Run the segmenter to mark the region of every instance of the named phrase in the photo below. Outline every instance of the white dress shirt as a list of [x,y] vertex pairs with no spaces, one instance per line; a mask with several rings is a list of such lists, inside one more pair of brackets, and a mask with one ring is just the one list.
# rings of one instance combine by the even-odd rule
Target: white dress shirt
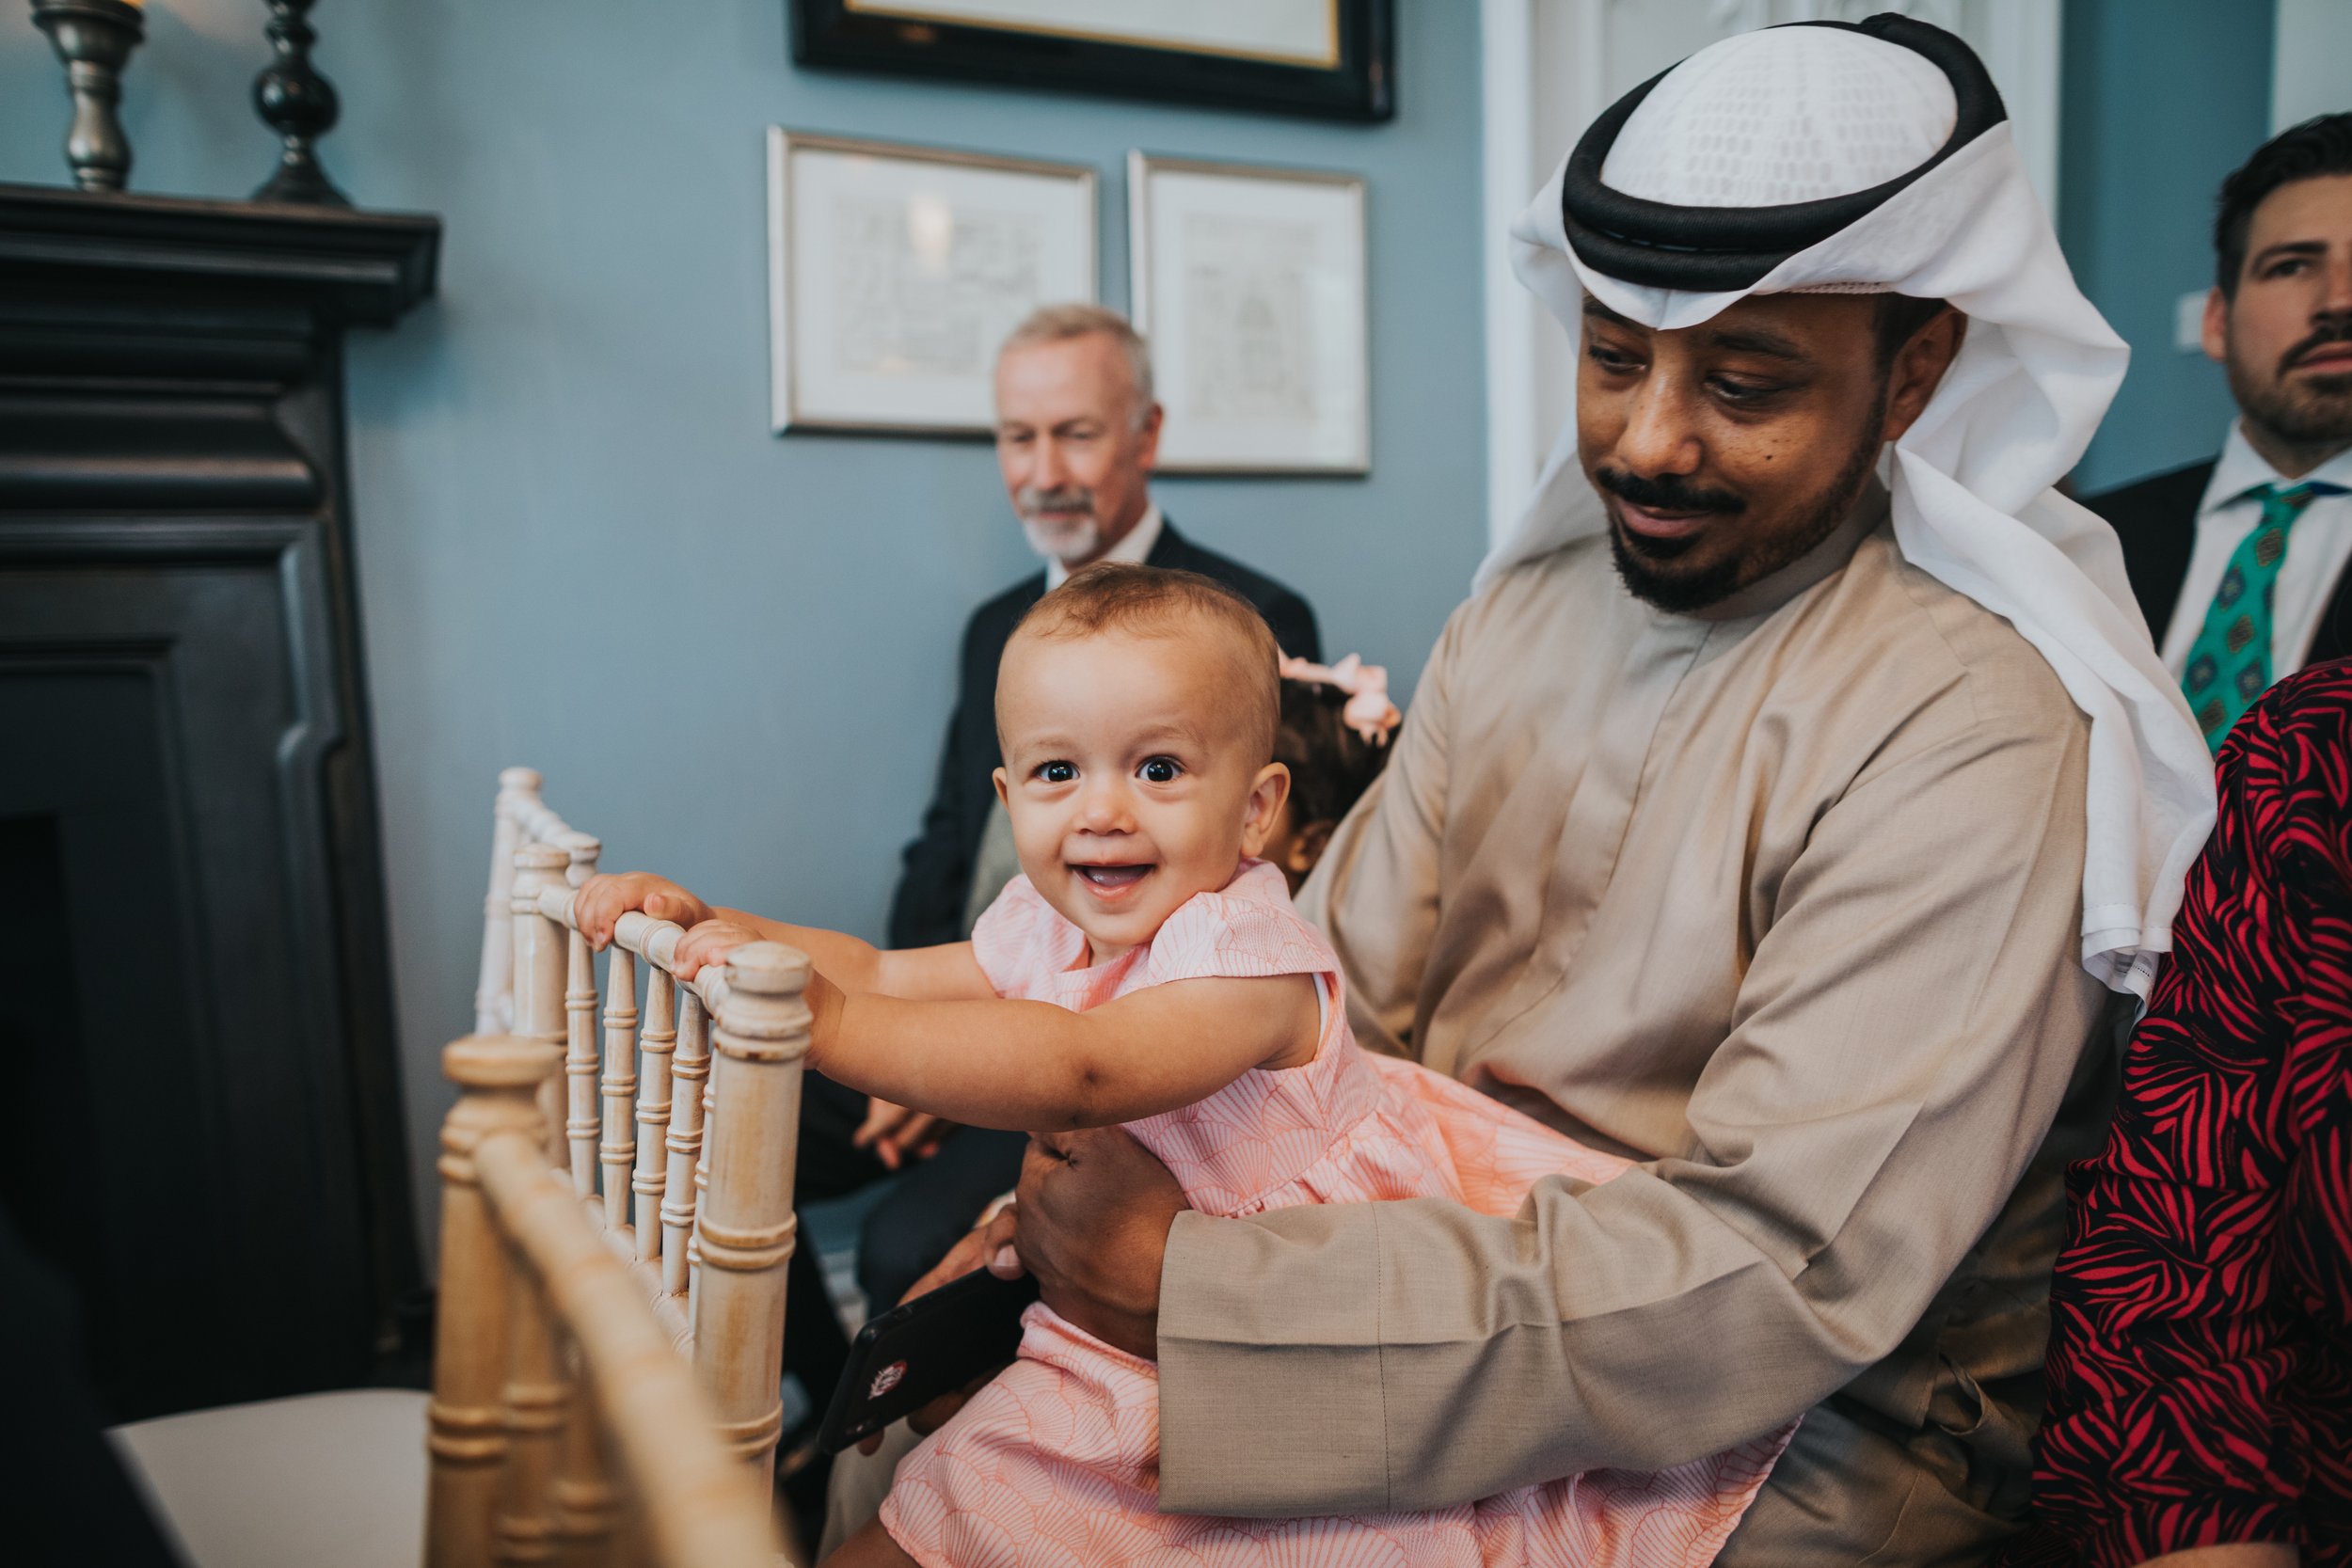
[[[2233,551],[2261,520],[2263,505],[2251,493],[2263,485],[2316,483],[2352,488],[2352,448],[2296,481],[2285,480],[2252,447],[2234,420],[2199,507],[2193,552],[2167,632],[2162,656],[2174,677],[2181,677]],[[2275,581],[2272,612],[2272,674],[2279,679],[2301,668],[2328,607],[2352,558],[2352,494],[2322,494],[2308,502],[2288,532],[2286,551]]]
[[[1163,516],[1156,503],[1151,505],[1136,525],[1098,560],[1139,563],[1145,562],[1162,531]],[[1071,574],[1070,568],[1057,559],[1048,558],[1046,564],[1046,588],[1048,592],[1059,587]]]

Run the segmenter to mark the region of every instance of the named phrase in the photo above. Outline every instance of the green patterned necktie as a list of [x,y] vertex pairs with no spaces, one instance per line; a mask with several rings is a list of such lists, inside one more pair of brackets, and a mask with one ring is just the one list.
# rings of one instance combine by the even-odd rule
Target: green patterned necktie
[[2190,654],[2182,683],[2193,713],[2210,747],[2217,752],[2234,723],[2272,682],[2273,591],[2292,525],[2315,495],[2335,487],[2306,483],[2289,486],[2268,483],[2250,493],[2262,501],[2261,520],[2234,548]]

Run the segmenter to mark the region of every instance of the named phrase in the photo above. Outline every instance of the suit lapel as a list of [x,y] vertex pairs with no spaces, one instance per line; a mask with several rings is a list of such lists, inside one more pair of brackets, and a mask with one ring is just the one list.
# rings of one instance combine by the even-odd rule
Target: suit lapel
[[2158,477],[2108,499],[2108,505],[2092,504],[2118,531],[2131,587],[2147,618],[2153,641],[2161,649],[2173,614],[2202,615],[2205,606],[2185,606],[2178,603],[2195,547],[2198,514],[2215,464],[2208,462]]
[[2338,579],[2327,609],[2316,626],[2305,661],[2306,666],[2352,657],[2352,569],[2347,569]]
[[1198,552],[1177,532],[1163,512],[1160,531],[1145,560],[1145,564],[1165,569],[1200,570],[1193,561]]

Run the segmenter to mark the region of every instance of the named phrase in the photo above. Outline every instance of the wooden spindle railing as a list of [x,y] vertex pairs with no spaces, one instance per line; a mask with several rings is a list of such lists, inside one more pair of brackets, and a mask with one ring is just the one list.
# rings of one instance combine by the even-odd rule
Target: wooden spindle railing
[[631,1227],[630,1180],[636,1159],[634,1114],[638,1082],[635,1069],[636,1034],[640,1016],[636,1005],[636,954],[616,945],[609,955],[606,980],[601,1091],[602,1106],[602,1137],[597,1148],[607,1227],[617,1234]]
[[[571,829],[538,798],[538,775],[514,768],[501,778],[500,834],[512,836],[501,955],[486,938],[476,1016],[511,1020],[498,1031],[554,1055],[561,1068],[536,1082],[547,1158],[606,1247],[636,1276],[672,1346],[690,1354],[722,1417],[721,1433],[735,1453],[755,1467],[769,1464],[777,1439],[785,1280],[796,1241],[791,1180],[808,1016],[800,997],[809,972],[804,957],[773,943],[739,948],[725,967],[678,981],[674,966],[683,929],[633,911],[617,921],[601,989],[594,955],[577,924],[578,890],[597,867],[599,841]],[[589,1554],[606,1509],[594,1452],[543,1441],[552,1430],[541,1404],[560,1346],[535,1344],[516,1329],[505,1437],[505,1550],[528,1558],[562,1537],[565,1558]],[[636,1005],[640,971],[644,978],[644,1011]]]
[[667,1165],[666,1190],[660,1214],[663,1231],[662,1260],[664,1290],[672,1295],[684,1296],[690,1289],[691,1241],[698,1199],[697,1175],[703,1146],[704,1089],[709,1071],[709,1015],[698,992],[687,989],[679,997],[678,1035],[673,1067],[673,1107],[666,1139]]
[[655,965],[648,974],[644,1028],[640,1038],[644,1067],[635,1111],[638,1132],[633,1176],[635,1255],[640,1261],[656,1262],[661,1256],[663,1230],[660,1211],[666,1184],[666,1140],[672,1111],[672,1063],[677,1041],[675,981],[667,971]]

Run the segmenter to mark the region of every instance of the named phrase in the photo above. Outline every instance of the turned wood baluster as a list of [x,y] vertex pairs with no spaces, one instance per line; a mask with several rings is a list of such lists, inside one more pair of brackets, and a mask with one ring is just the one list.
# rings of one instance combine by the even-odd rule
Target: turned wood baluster
[[614,1231],[631,1225],[630,1180],[636,1159],[633,1114],[637,1082],[635,1068],[637,1022],[635,956],[615,944],[610,951],[606,981],[607,991],[604,1020],[602,1094],[602,1140],[598,1149],[606,1223]]
[[496,1034],[514,1025],[513,1000],[512,893],[515,871],[514,853],[522,841],[521,808],[525,800],[535,802],[542,781],[538,772],[522,767],[501,770],[494,816],[494,836],[477,994],[475,1032],[479,1035]]
[[688,1293],[691,1242],[697,1206],[696,1173],[703,1147],[704,1086],[709,1071],[709,1019],[700,996],[682,987],[678,995],[678,1031],[673,1065],[673,1105],[666,1141],[667,1177],[661,1208],[663,1288],[666,1294],[676,1296]]
[[795,1244],[792,1182],[803,1060],[808,1046],[810,1015],[801,997],[811,970],[806,957],[779,943],[755,942],[734,950],[726,965],[727,987],[713,1033],[712,1098],[725,1109],[710,1129],[705,1160],[710,1177],[696,1220],[697,1261],[692,1314],[697,1370],[721,1412],[720,1433],[758,1475],[767,1473],[781,1428],[780,1380],[787,1263]]
[[608,1458],[576,1347],[566,1344],[565,1361],[571,1371],[571,1397],[561,1439],[557,1473],[551,1491],[554,1558],[566,1568],[617,1568],[620,1560],[617,1531],[621,1523],[621,1497],[611,1478]]
[[434,1348],[433,1392],[428,1408],[430,1475],[425,1562],[428,1568],[487,1568],[508,1447],[503,1402],[517,1270],[515,1258],[490,1216],[472,1156],[484,1137],[511,1131],[542,1142],[545,1123],[535,1101],[538,1085],[552,1075],[561,1056],[551,1046],[502,1035],[460,1039],[443,1051],[444,1073],[460,1086],[460,1100],[445,1119],[437,1169],[442,1179],[439,1315]]
[[[597,994],[593,953],[585,936],[566,927],[568,975],[564,1003],[567,1018],[567,1048],[565,1069],[568,1090],[565,1130],[569,1148],[569,1166],[576,1193],[584,1198],[595,1194],[600,1124],[597,1082],[599,1065],[596,1028]],[[565,881],[576,890],[594,875],[600,846],[596,838],[574,832],[556,841],[567,855]]]
[[566,830],[557,834],[550,842],[566,850],[567,861],[564,881],[574,890],[581,886],[596,874],[600,852],[600,841],[591,834]]
[[[528,842],[515,852],[516,873],[512,890],[514,1036],[563,1049],[567,1037],[564,1006],[568,935],[561,924],[541,912],[537,903],[542,891],[562,887],[569,855],[559,847]],[[564,1164],[563,1076],[552,1073],[540,1085],[540,1104],[546,1116],[551,1160]]]
[[484,1197],[525,1268],[543,1282],[580,1361],[583,1401],[596,1408],[613,1472],[635,1478],[623,1493],[643,1513],[645,1528],[623,1528],[624,1560],[642,1560],[646,1535],[655,1543],[654,1560],[676,1568],[782,1568],[789,1561],[775,1537],[771,1511],[771,1478],[748,1472],[715,1433],[715,1412],[694,1386],[694,1373],[675,1353],[675,1342],[647,1307],[634,1268],[621,1259],[572,1192],[567,1174],[548,1164],[537,1141],[526,1134],[505,1133],[483,1138],[473,1156]]
[[636,1258],[650,1261],[662,1257],[661,1204],[665,1188],[665,1147],[672,1111],[671,1063],[676,1047],[675,982],[667,972],[649,964],[644,1028],[641,1037],[644,1071],[635,1112],[638,1129],[632,1186],[635,1196],[634,1217]]
[[513,1282],[508,1372],[504,1394],[506,1433],[509,1453],[497,1519],[495,1560],[501,1563],[536,1563],[550,1560],[554,1546],[553,1489],[561,1438],[570,1401],[550,1304],[544,1284],[530,1268],[517,1268]]
[[[718,1115],[714,1082],[706,1078],[700,1096],[702,1125],[701,1154],[694,1166],[692,1183],[697,1205],[707,1204],[709,1180],[709,1154]],[[687,1311],[690,1323],[693,1322],[699,1286],[701,1281],[700,1229],[698,1226],[689,1232],[686,1243],[689,1289]]]

